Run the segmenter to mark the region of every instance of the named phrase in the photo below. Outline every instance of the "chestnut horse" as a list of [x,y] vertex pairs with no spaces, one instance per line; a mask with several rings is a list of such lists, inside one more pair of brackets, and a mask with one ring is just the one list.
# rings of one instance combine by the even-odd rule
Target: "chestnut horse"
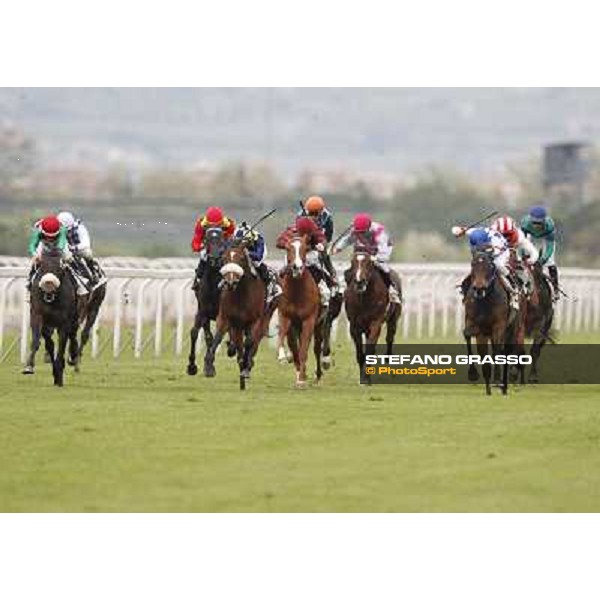
[[307,241],[304,236],[294,236],[289,241],[286,248],[287,256],[287,265],[283,272],[281,280],[283,292],[279,299],[279,346],[282,347],[285,337],[291,351],[296,369],[296,388],[305,388],[307,384],[306,365],[310,343],[314,334],[314,353],[316,361],[316,368],[315,377],[317,382],[322,378],[321,357],[323,335],[324,311],[322,311],[318,286],[306,265]]
[[365,363],[365,354],[363,342],[363,334],[367,345],[373,345],[377,344],[383,324],[386,323],[386,334],[387,354],[391,354],[398,322],[402,311],[402,305],[390,303],[388,289],[380,272],[376,267],[369,252],[361,249],[355,249],[349,270],[346,274],[347,287],[344,294],[345,311],[350,325],[350,331],[355,347],[356,357],[361,373]]
[[216,374],[214,363],[216,351],[226,332],[229,331],[232,347],[236,351],[240,374],[240,389],[244,390],[254,362],[253,359],[266,329],[265,323],[266,313],[265,308],[266,292],[265,285],[252,266],[245,243],[235,241],[223,254],[223,265],[220,270],[223,281],[216,324],[216,332],[205,358],[204,369],[207,376],[212,376]]

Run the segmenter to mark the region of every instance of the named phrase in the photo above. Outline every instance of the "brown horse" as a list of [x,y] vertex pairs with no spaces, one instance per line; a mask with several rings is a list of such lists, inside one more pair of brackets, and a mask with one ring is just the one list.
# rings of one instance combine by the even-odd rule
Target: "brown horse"
[[[31,293],[30,319],[32,336],[30,354],[23,370],[23,374],[34,374],[35,354],[39,348],[41,337],[44,338],[46,350],[52,364],[54,384],[62,388],[64,382],[65,354],[68,341],[77,352],[77,332],[78,322],[76,284],[71,273],[67,270],[63,261],[63,252],[54,245],[44,244],[38,268],[32,280]],[[58,335],[58,345],[55,352],[55,345],[52,337],[55,330]]]
[[346,275],[347,285],[344,295],[345,308],[356,353],[356,360],[362,373],[365,362],[365,354],[363,342],[363,335],[368,346],[377,344],[383,324],[386,323],[386,337],[387,353],[391,354],[398,322],[402,311],[402,304],[389,303],[389,293],[381,273],[375,266],[370,253],[364,250],[356,249],[353,255],[350,268]]
[[[465,325],[463,333],[467,344],[468,355],[473,354],[472,349],[471,337],[476,337],[478,353],[482,357],[488,355],[488,347],[491,342],[493,356],[500,354],[505,350],[507,340],[513,340],[514,332],[511,328],[515,322],[516,314],[510,307],[508,294],[500,282],[492,256],[485,250],[475,252],[471,263],[470,284],[466,291],[464,304],[465,308]],[[482,367],[486,388],[486,394],[491,396],[491,378],[492,372],[491,365],[486,363]],[[502,393],[506,395],[508,388],[508,369],[505,365],[502,372],[502,380],[501,385]],[[474,381],[479,378],[475,364],[469,364],[469,379]]]
[[534,291],[527,303],[525,319],[525,335],[533,340],[530,351],[532,363],[528,379],[529,383],[537,383],[539,379],[537,369],[542,348],[548,341],[553,343],[551,332],[554,315],[554,306],[552,300],[552,288],[544,273],[541,265],[537,262],[532,269]]
[[253,359],[266,329],[265,322],[266,315],[265,308],[266,291],[263,280],[255,273],[244,242],[232,244],[223,254],[223,265],[220,270],[223,281],[216,324],[216,332],[205,358],[204,368],[207,376],[212,376],[216,374],[214,363],[216,351],[226,332],[229,331],[232,346],[236,351],[240,374],[240,389],[244,390],[253,365]]
[[321,357],[323,334],[324,312],[321,308],[318,286],[306,265],[307,241],[304,236],[294,236],[289,241],[286,248],[287,256],[287,265],[281,279],[283,292],[279,299],[279,346],[283,347],[283,342],[287,337],[287,342],[292,354],[296,370],[296,388],[303,388],[307,386],[306,366],[308,351],[311,340],[314,334],[314,353],[316,361],[316,368],[315,377],[317,382],[322,378]]

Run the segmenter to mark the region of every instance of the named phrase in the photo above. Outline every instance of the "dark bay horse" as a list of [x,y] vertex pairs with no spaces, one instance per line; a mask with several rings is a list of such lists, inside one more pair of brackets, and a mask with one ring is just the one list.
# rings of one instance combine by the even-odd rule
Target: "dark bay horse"
[[[65,267],[62,260],[63,252],[53,245],[44,244],[42,248],[39,267],[32,280],[30,316],[32,337],[30,353],[23,374],[33,374],[35,355],[39,348],[41,337],[44,338],[46,348],[52,363],[54,385],[63,386],[64,380],[65,354],[67,342],[77,351],[77,336],[78,320],[76,286],[73,276]],[[56,353],[52,336],[55,329],[58,334],[58,345]]]
[[254,270],[246,246],[242,241],[231,245],[223,255],[223,265],[220,270],[223,282],[216,324],[216,333],[206,355],[204,368],[207,376],[214,376],[216,372],[214,365],[216,351],[226,332],[229,332],[231,343],[236,352],[240,373],[240,389],[244,390],[252,369],[256,352],[266,329],[265,322],[268,314],[265,310],[266,290],[262,280]]
[[[464,303],[465,311],[465,326],[463,332],[467,345],[468,354],[473,355],[471,337],[476,338],[478,352],[481,357],[488,355],[488,347],[491,342],[493,356],[504,352],[507,340],[513,339],[514,331],[510,329],[514,322],[517,315],[510,307],[508,293],[501,284],[492,256],[489,252],[482,250],[474,253],[471,264],[470,285],[466,291]],[[491,395],[491,380],[492,370],[490,364],[483,364],[482,369],[485,382],[487,395]],[[501,385],[502,393],[506,395],[508,388],[508,369],[505,365],[502,371],[502,380]],[[469,367],[469,379],[473,381],[478,379],[477,367],[471,363]]]
[[318,383],[322,377],[321,356],[323,337],[324,313],[321,306],[319,290],[314,278],[306,266],[307,242],[305,236],[294,236],[289,241],[286,248],[287,256],[287,264],[281,278],[283,292],[279,299],[278,309],[279,313],[279,346],[283,348],[283,342],[285,338],[291,351],[296,371],[296,387],[301,389],[306,387],[307,383],[306,366],[310,343],[314,334],[314,353],[316,361],[316,367],[315,378]]
[[[207,230],[205,236],[206,263],[200,278],[197,282],[194,290],[197,302],[197,310],[190,334],[191,345],[187,368],[188,375],[196,375],[198,371],[196,363],[196,347],[199,331],[203,330],[207,354],[214,338],[211,329],[211,321],[218,319],[220,292],[219,286],[221,279],[220,269],[221,265],[221,258],[226,246],[221,228],[214,227]],[[204,374],[208,376],[213,376],[205,369]]]
[[353,255],[350,267],[346,277],[347,285],[344,295],[345,310],[350,326],[351,336],[355,345],[356,359],[361,372],[365,362],[365,350],[363,342],[363,335],[368,346],[377,344],[384,322],[386,326],[386,337],[387,353],[391,354],[398,322],[402,311],[402,305],[390,303],[388,289],[381,274],[374,264],[370,252],[358,248]]
[[530,351],[532,363],[528,379],[529,383],[537,383],[539,379],[537,369],[542,348],[548,341],[553,342],[551,332],[554,315],[554,305],[552,301],[552,288],[540,264],[536,263],[532,270],[534,290],[527,303],[525,318],[525,335],[533,340]]
[[343,295],[340,293],[335,294],[337,295],[332,296],[326,313],[323,328],[322,359],[321,361],[323,369],[327,370],[332,365],[333,361],[331,347],[331,335],[333,323],[340,315],[343,304]]

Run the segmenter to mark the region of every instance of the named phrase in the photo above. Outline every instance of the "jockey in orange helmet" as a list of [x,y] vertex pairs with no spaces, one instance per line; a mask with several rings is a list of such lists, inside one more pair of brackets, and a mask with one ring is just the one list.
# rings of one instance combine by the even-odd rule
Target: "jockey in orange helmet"
[[[324,234],[327,243],[331,243],[334,232],[334,223],[332,214],[325,205],[325,200],[320,196],[314,195],[307,198],[301,205],[301,209],[297,216],[310,218]],[[325,251],[320,254],[320,260],[322,265],[330,277],[332,282],[331,289],[331,294],[335,295],[339,292],[339,288],[335,269],[328,252]]]
[[193,285],[193,289],[197,289],[199,282],[202,278],[207,260],[205,245],[205,238],[206,232],[210,229],[216,229],[221,230],[223,241],[232,237],[236,229],[236,225],[234,220],[226,216],[220,207],[212,206],[207,209],[205,214],[196,221],[195,229],[191,244],[193,252],[200,254],[199,264],[196,270],[196,278]]

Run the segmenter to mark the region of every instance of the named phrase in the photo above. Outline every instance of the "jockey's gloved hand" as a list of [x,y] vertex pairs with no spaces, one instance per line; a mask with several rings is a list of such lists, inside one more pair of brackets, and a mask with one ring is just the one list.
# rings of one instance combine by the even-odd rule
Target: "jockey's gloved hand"
[[463,227],[459,226],[453,226],[451,229],[452,234],[456,237],[461,237],[466,231],[467,230]]
[[317,243],[315,247],[316,250],[320,252],[323,252],[325,248],[323,244],[321,243]]

